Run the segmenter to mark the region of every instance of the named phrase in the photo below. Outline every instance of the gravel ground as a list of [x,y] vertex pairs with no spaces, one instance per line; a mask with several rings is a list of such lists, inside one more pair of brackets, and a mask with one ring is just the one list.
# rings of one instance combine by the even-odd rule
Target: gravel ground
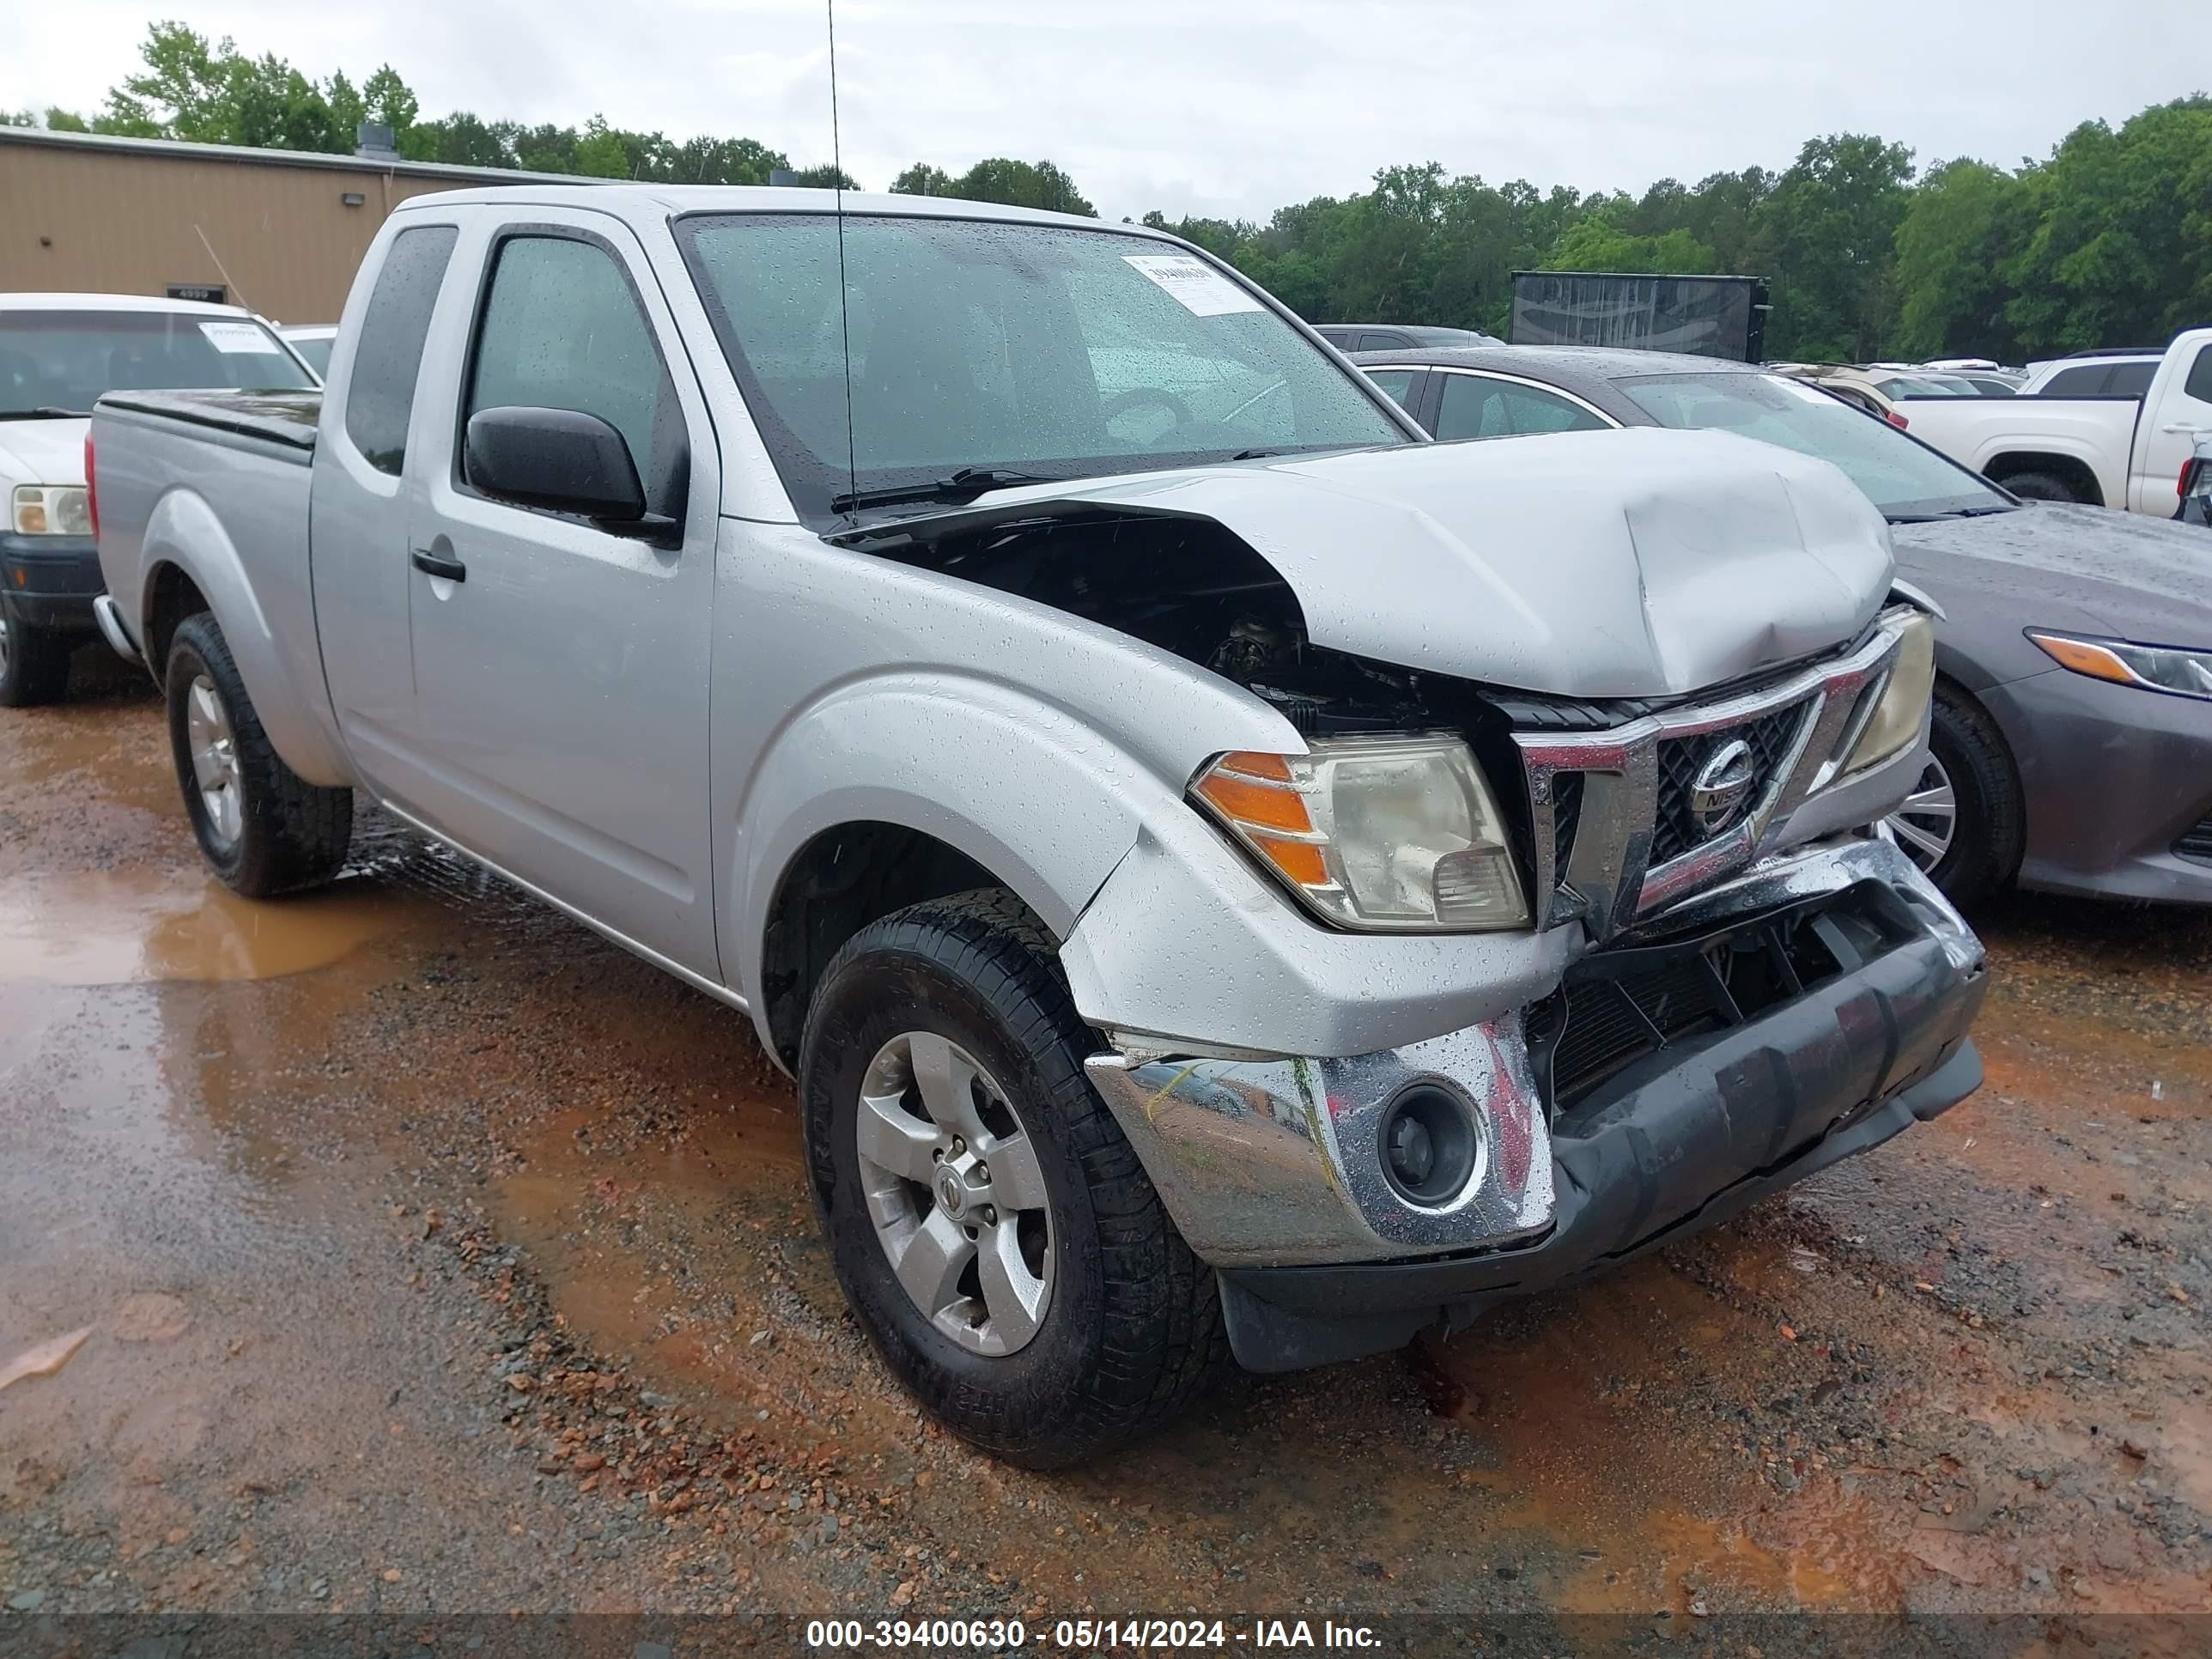
[[[1945,1118],[1612,1279],[1522,1304],[1448,1342],[1307,1376],[1234,1379],[1162,1437],[1085,1469],[1042,1477],[997,1466],[937,1432],[887,1382],[842,1307],[805,1200],[791,1092],[737,1017],[368,814],[349,877],[327,896],[241,905],[200,878],[151,696],[84,658],[71,705],[0,718],[0,1365],[89,1331],[55,1370],[0,1387],[0,1638],[113,1651],[138,1625],[72,1625],[77,1615],[354,1613],[374,1650],[495,1648],[513,1614],[719,1615],[712,1626],[575,1627],[625,1655],[792,1634],[780,1618],[1227,1614],[1396,1620],[1399,1631],[1492,1630],[1498,1650],[1540,1651],[1583,1618],[1630,1644],[1751,1631],[1732,1620],[1798,1613],[2015,1616],[2021,1641],[2096,1640],[2100,1619],[2161,1615],[2102,1651],[2212,1646],[2212,917],[2015,898],[1980,916],[1996,971],[1980,1036],[1989,1083]],[[1796,1626],[1776,1626],[1766,1650],[1809,1650]]]

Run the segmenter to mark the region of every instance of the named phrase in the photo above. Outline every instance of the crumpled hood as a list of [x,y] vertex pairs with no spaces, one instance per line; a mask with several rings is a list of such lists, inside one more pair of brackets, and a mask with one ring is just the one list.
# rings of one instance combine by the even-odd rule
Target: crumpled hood
[[993,493],[993,509],[1022,500],[1082,502],[1216,520],[1263,556],[1294,589],[1315,643],[1398,665],[1528,690],[1585,698],[1681,695],[1846,643],[1863,630],[1887,596],[1893,568],[1887,526],[1863,495],[1829,464],[1726,433],[1632,428],[1363,451]]
[[84,483],[82,448],[90,422],[83,417],[56,417],[0,422],[0,481],[11,488],[15,483],[30,483],[54,485],[74,485]]
[[2060,503],[2032,503],[2016,512],[1898,526],[1893,532],[1899,575],[1926,586],[1935,599],[1958,615],[1972,604],[2018,614],[2022,625],[2087,629],[2150,643],[2212,646],[2212,530],[2118,510]]

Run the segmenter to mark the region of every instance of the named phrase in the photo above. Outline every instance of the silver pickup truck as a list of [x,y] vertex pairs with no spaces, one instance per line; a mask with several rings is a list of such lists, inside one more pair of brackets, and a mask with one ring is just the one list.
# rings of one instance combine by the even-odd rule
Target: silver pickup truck
[[111,395],[94,415],[92,479],[109,639],[165,685],[178,778],[206,861],[240,893],[265,897],[331,879],[344,863],[356,790],[738,1011],[799,1084],[813,1194],[846,1294],[890,1369],[949,1426],[1005,1457],[1042,1466],[1114,1444],[1176,1409],[1226,1355],[1273,1370],[1365,1354],[1674,1238],[1947,1109],[1980,1080],[1967,1028],[1984,988],[1980,944],[1909,860],[1864,833],[1923,770],[1932,667],[1928,611],[1895,591],[1882,518],[1828,465],[1727,434],[1638,430],[1435,445],[1279,303],[1183,243],[1139,229],[932,198],[617,186],[418,197],[391,216],[355,283],[321,396]]

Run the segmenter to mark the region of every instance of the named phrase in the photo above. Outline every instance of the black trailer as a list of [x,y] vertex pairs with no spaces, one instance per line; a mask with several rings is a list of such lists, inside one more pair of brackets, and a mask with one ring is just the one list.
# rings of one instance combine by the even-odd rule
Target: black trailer
[[1765,320],[1771,308],[1766,279],[1739,276],[1535,270],[1514,272],[1510,339],[1515,344],[1591,345],[1677,352],[1752,362],[1761,361]]

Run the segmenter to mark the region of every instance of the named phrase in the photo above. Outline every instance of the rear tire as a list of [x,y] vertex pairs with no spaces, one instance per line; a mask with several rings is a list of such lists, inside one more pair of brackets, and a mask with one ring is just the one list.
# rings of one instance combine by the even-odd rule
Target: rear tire
[[264,898],[327,884],[343,867],[350,841],[354,799],[350,789],[313,786],[299,777],[276,752],[253,709],[222,631],[210,613],[200,611],[179,624],[171,641],[164,681],[173,754],[188,815],[209,867],[226,885],[246,897]]
[[[811,1183],[839,1280],[863,1328],[890,1370],[933,1416],[962,1437],[1007,1461],[1036,1469],[1064,1465],[1134,1440],[1182,1410],[1228,1358],[1214,1273],[1181,1239],[1139,1160],[1082,1069],[1097,1043],[1073,1006],[1049,937],[1012,895],[993,889],[921,902],[864,927],[834,958],[811,1003],[800,1053],[800,1093]],[[860,1146],[863,1092],[883,1101],[883,1057],[922,1040],[944,1046],[979,1069],[977,1102],[997,1116],[994,1145],[1027,1139],[1049,1231],[1038,1273],[1049,1290],[1012,1346],[961,1328],[961,1306],[980,1317],[992,1285],[941,1292],[965,1298],[949,1310],[928,1314],[892,1266],[895,1230],[965,1215],[917,1178],[953,1167],[919,1162],[903,1192]],[[965,1084],[952,1105],[901,1121],[927,1141],[933,1126],[967,1117]],[[902,1097],[910,1111],[924,1103],[919,1077]],[[987,1178],[1001,1186],[1005,1165]]]
[[2014,495],[2027,500],[2080,503],[2083,499],[2062,479],[2047,472],[2025,471],[2010,475],[2002,481],[2002,487]]
[[0,706],[21,708],[46,704],[60,700],[65,693],[70,659],[76,640],[70,634],[24,623],[18,617],[3,591],[0,591]]

